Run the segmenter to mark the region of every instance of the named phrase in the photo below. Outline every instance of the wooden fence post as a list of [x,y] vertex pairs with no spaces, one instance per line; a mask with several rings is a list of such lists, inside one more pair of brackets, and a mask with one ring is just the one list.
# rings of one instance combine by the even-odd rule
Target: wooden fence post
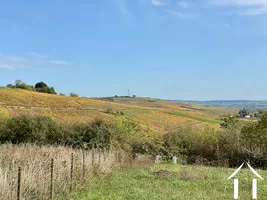
[[105,147],[104,149],[104,162],[106,161],[107,155],[107,151]]
[[17,200],[22,200],[22,170],[20,166],[18,169],[18,180],[17,195]]
[[92,154],[92,167],[94,167],[95,162],[94,161],[95,157],[94,153],[94,149],[91,150]]
[[120,151],[118,151],[118,162],[121,166],[122,160],[122,156]]
[[74,165],[73,167],[74,163],[74,156],[72,152],[71,157],[71,164],[70,179],[71,179],[70,182],[70,191],[72,191],[73,187],[73,173]]
[[115,155],[116,159],[116,163],[120,162],[119,161],[119,154],[117,150],[115,154],[117,155]]
[[50,196],[51,200],[55,199],[54,198],[54,160],[52,157],[51,162],[51,181],[50,192]]
[[98,166],[100,169],[101,163],[101,149],[98,149],[98,155],[99,153],[98,158]]
[[83,149],[83,153],[82,157],[83,155],[82,160],[83,163],[82,164],[82,170],[83,174],[82,175],[84,181],[85,177],[85,152]]

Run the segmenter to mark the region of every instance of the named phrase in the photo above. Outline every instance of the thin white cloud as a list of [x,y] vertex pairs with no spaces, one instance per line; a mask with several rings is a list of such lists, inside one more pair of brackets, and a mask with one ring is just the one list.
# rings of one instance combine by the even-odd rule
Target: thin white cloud
[[18,56],[9,56],[1,54],[0,55],[0,69],[15,69],[30,68],[43,66],[50,67],[62,66],[77,67],[82,67],[86,65],[75,65],[71,62],[63,60],[59,60],[51,59],[47,56],[41,54],[35,53],[29,53],[28,55],[24,57]]
[[11,56],[10,59],[16,61],[23,61],[28,60],[26,58],[22,57]]
[[189,4],[187,2],[183,1],[180,1],[176,4],[181,8],[185,9],[189,8]]
[[2,54],[0,56],[0,68],[3,69],[12,69],[25,68],[25,63],[26,59],[24,57],[12,56],[6,56]]
[[59,60],[49,60],[50,65],[51,64],[60,65],[71,65],[72,63],[67,61]]
[[31,56],[44,59],[48,57],[47,55],[38,53],[36,52],[28,52],[28,55]]
[[235,13],[239,15],[251,15],[249,16],[258,15],[267,14],[267,0],[210,0],[211,4],[219,6],[230,6],[235,8]]
[[22,65],[11,64],[5,63],[1,63],[1,60],[0,63],[0,69],[13,69],[26,68]]
[[155,6],[163,6],[168,4],[168,1],[164,0],[151,0],[151,3]]
[[258,15],[267,14],[267,5],[266,7],[260,8],[249,9],[245,9],[237,11],[238,14],[241,15],[250,15],[248,16]]
[[198,15],[194,14],[187,13],[181,12],[170,10],[165,10],[166,12],[181,19],[190,19],[198,17]]
[[211,3],[219,5],[224,5],[241,6],[267,6],[267,1],[265,0],[211,0]]

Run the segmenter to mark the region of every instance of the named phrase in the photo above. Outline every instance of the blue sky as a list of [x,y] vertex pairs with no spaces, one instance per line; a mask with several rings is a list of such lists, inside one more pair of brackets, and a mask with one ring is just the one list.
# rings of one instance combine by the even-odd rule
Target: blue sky
[[29,84],[34,84],[39,81],[44,81],[55,87],[57,92],[68,93],[75,92],[82,96],[99,96],[126,95],[129,88],[132,94],[140,96],[147,96],[171,99],[211,100],[220,99],[267,99],[267,0],[109,0],[47,0],[40,3],[34,0],[11,0],[1,2],[0,11],[0,72],[1,76],[0,85],[12,83],[17,79],[23,80]]

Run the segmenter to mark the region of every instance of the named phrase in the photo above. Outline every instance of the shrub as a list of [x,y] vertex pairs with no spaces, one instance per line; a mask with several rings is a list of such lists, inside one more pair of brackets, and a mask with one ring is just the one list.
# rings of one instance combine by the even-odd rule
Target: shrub
[[177,156],[182,155],[187,156],[191,154],[192,151],[193,153],[194,147],[193,140],[192,135],[193,137],[192,133],[194,133],[193,127],[188,125],[182,125],[184,126],[180,126],[173,128],[167,132],[167,133],[164,137],[164,146],[166,151],[165,154],[169,157],[176,155]]
[[188,125],[183,125],[170,129],[164,137],[164,145],[165,155],[169,157],[176,156],[183,157],[181,158],[186,158],[188,163],[195,163],[198,159],[203,160],[204,164],[210,164],[217,161],[217,153],[216,155],[218,141],[217,140],[217,135],[215,130],[208,127],[199,127]]
[[79,95],[75,93],[71,92],[70,95],[70,97],[79,97]]
[[143,127],[139,124],[129,120],[119,117],[113,122],[107,122],[100,119],[97,119],[90,123],[69,125],[57,124],[54,120],[47,116],[28,116],[10,117],[6,109],[0,109],[0,142],[5,143],[7,142],[16,144],[23,143],[50,144],[62,144],[78,148],[90,149],[95,148],[118,149],[133,155],[137,153],[143,154],[156,155],[160,154],[168,157],[177,156],[183,159],[185,158],[188,163],[193,163],[213,165],[228,163],[230,167],[236,167],[246,160],[249,160],[256,167],[267,167],[267,113],[263,114],[260,120],[256,122],[252,122],[244,126],[238,121],[232,118],[225,118],[220,131],[216,131],[206,126],[181,125],[168,130],[166,134],[162,136],[154,132],[148,127]]
[[88,124],[78,124],[74,125],[70,128],[71,130],[70,136],[68,140],[67,139],[67,144],[70,144],[75,147],[84,148],[90,148],[88,149],[95,148],[110,148],[111,138],[111,133],[112,126],[110,123],[106,123],[102,120],[101,119],[97,119],[92,122]]
[[1,131],[0,138],[1,142],[8,142],[16,144],[23,143],[33,143],[46,144],[55,143],[59,142],[60,137],[58,136],[59,130],[58,132],[58,127],[54,121],[48,117],[40,116],[31,117],[29,116],[20,116],[18,117],[10,118],[6,123],[5,125],[5,129]]
[[16,80],[15,83],[15,88],[23,89],[31,91],[35,91],[35,89],[32,85],[28,85],[24,82],[21,80]]
[[232,117],[228,117],[223,119],[224,122],[221,125],[221,129],[219,133],[219,156],[221,160],[226,160],[229,164],[230,167],[234,167],[238,165],[243,161],[244,157],[241,151],[241,144],[240,137],[242,126],[242,125],[236,118]]
[[267,167],[266,158],[267,160],[267,113],[264,113],[260,120],[255,122],[251,122],[245,125],[245,126],[236,120],[232,119],[225,119],[224,127],[222,125],[222,129],[219,134],[219,152],[220,158],[228,161],[230,167],[235,167],[239,165],[244,161],[248,161],[256,167],[260,167],[264,168]]
[[8,84],[6,87],[14,89],[15,87],[16,89],[16,86],[11,84]]
[[90,123],[69,125],[59,125],[49,117],[45,116],[18,116],[20,117],[7,118],[4,123],[0,123],[0,142],[3,143],[9,142],[14,144],[25,143],[48,144],[62,144],[79,148],[89,149],[94,148],[119,149],[131,153],[146,153],[151,154],[160,152],[161,143],[161,139],[149,129],[144,130],[137,124],[133,122],[121,119],[120,119],[113,123],[104,121],[100,119],[97,119]]
[[255,122],[251,122],[250,124],[246,125],[242,128],[240,140],[241,140],[242,150],[242,151],[245,156],[250,162],[256,166],[265,167],[267,167],[267,112],[262,115],[262,116],[259,121]]

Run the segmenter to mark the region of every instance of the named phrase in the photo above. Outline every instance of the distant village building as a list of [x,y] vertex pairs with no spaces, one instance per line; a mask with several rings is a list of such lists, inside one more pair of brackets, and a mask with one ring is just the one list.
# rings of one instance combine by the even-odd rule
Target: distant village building
[[251,118],[251,116],[250,115],[246,115],[245,118]]

